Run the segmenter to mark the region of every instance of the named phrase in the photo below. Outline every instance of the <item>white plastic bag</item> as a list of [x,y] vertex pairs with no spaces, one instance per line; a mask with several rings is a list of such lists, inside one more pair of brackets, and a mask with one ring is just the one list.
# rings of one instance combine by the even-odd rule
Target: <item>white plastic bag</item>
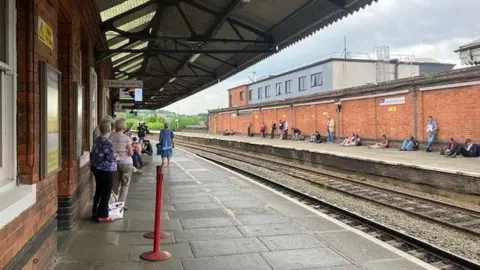
[[124,202],[115,202],[109,204],[109,218],[111,218],[114,220],[121,219],[123,218],[124,210]]

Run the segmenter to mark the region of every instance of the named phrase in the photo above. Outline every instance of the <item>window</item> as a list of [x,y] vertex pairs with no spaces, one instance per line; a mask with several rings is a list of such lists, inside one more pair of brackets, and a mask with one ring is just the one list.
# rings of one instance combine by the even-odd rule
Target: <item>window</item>
[[270,96],[270,85],[266,86],[265,87],[265,98],[269,98]]
[[258,97],[259,101],[261,99],[263,99],[263,89],[264,88],[260,87],[258,89]]
[[281,91],[281,83],[277,83],[276,86],[276,94],[277,96],[282,94]]
[[249,90],[248,95],[248,100],[251,101],[252,99],[253,94],[253,90]]
[[317,74],[312,74],[311,77],[311,87],[315,87],[320,86],[323,84],[322,73],[315,73]]
[[0,62],[6,63],[7,61],[6,57],[7,53],[8,42],[7,33],[6,34],[7,27],[6,20],[3,19],[6,18],[7,13],[6,15],[7,10],[6,7],[6,3],[7,1],[2,0],[1,2],[0,0],[0,18],[3,18],[0,21]]
[[243,91],[239,93],[240,95],[239,99],[241,100],[239,101],[244,101],[244,92]]
[[285,93],[287,94],[292,92],[291,87],[291,82],[293,81],[289,80],[285,82]]
[[305,75],[304,77],[300,77],[298,80],[298,87],[299,91],[303,91],[306,90],[305,82],[306,78]]

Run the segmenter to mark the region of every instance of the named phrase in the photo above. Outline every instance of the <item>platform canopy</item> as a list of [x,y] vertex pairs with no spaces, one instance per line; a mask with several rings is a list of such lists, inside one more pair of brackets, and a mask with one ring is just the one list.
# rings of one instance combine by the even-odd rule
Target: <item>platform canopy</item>
[[161,108],[204,89],[254,64],[268,56],[300,40],[318,30],[378,0],[96,0],[102,22],[101,29],[106,35],[108,49],[96,51],[97,62],[110,58],[113,63],[115,78],[120,80],[135,79],[144,80],[144,97],[142,103],[135,104],[136,109],[156,109]]

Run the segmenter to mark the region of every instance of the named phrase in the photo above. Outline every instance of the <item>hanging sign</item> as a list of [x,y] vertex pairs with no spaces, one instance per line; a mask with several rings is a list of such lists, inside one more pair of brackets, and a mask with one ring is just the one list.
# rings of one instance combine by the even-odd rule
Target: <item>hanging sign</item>
[[399,104],[405,104],[405,97],[397,97],[393,98],[388,98],[380,99],[380,103],[378,104],[381,106],[385,106]]
[[142,88],[143,86],[143,81],[141,80],[105,80],[103,81],[103,85],[104,87],[115,88]]
[[51,27],[39,16],[38,19],[38,36],[41,41],[48,47],[53,50],[54,48],[54,40],[53,31]]

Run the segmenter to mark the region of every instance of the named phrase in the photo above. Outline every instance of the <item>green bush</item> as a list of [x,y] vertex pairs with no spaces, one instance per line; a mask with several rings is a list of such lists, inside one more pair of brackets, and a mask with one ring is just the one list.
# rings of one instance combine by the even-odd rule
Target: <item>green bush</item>
[[151,123],[147,122],[146,125],[147,125],[149,130],[154,130],[156,131],[160,130],[164,128],[164,122],[155,122]]
[[127,119],[126,122],[127,128],[131,129],[133,129],[131,128],[136,129],[137,125],[138,127],[138,122],[140,122],[136,119]]

